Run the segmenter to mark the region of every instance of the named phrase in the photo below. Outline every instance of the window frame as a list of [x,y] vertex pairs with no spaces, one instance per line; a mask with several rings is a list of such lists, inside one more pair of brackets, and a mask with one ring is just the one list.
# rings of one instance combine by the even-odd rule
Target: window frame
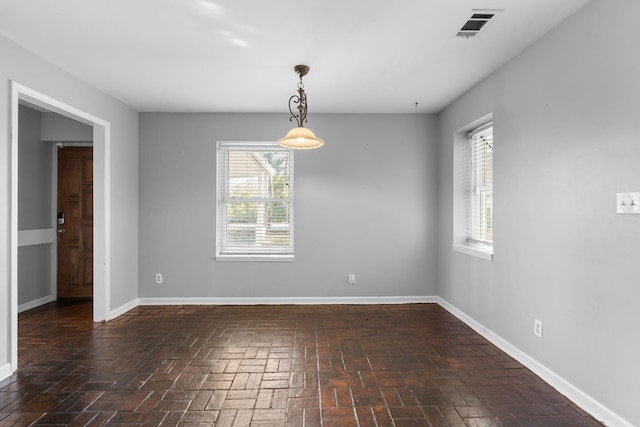
[[454,228],[452,250],[492,261],[494,253],[493,234],[494,212],[494,200],[493,196],[494,190],[493,180],[494,170],[494,160],[493,142],[491,148],[491,185],[490,189],[491,195],[491,227],[492,241],[487,241],[478,235],[477,225],[474,218],[480,209],[478,205],[479,189],[475,181],[478,171],[473,161],[474,157],[472,150],[474,142],[472,137],[491,129],[492,143],[494,127],[492,113],[457,131],[454,136],[454,161],[453,210]]
[[[293,150],[284,148],[278,145],[276,141],[217,141],[216,146],[216,237],[215,260],[220,261],[295,261],[294,230],[294,157]],[[289,245],[283,247],[257,248],[252,249],[228,246],[226,242],[225,232],[227,217],[227,204],[232,203],[254,203],[285,202],[289,203]],[[288,197],[284,198],[260,197],[253,197],[242,199],[228,198],[230,182],[228,160],[231,151],[253,151],[288,152]]]

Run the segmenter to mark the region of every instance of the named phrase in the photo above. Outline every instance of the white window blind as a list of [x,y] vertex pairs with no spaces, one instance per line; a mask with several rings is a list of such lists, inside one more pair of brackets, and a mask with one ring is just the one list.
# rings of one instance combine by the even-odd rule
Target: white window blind
[[217,150],[218,160],[217,247],[217,256],[273,257],[284,256],[292,256],[294,252],[293,203],[293,154],[291,150],[281,148],[274,142],[255,143],[219,142]]
[[492,123],[488,123],[470,132],[469,137],[470,182],[469,207],[470,222],[469,227],[469,242],[493,245],[493,130]]

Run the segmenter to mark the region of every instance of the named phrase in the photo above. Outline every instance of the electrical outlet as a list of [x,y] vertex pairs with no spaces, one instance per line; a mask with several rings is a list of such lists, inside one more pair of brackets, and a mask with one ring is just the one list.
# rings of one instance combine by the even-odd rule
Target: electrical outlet
[[616,198],[617,199],[616,212],[619,214],[640,214],[640,192],[633,192],[629,193],[617,193]]
[[535,319],[534,320],[534,335],[540,338],[544,337],[543,336],[543,323],[541,320]]
[[348,283],[351,285],[355,285],[356,281],[355,274],[352,273],[348,275]]
[[158,284],[162,284],[163,282],[163,275],[161,273],[157,273],[155,277],[156,283]]

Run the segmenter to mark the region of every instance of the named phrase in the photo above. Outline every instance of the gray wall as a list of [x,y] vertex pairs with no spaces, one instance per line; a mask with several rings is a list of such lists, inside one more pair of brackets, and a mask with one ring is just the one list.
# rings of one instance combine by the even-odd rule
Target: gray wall
[[[52,172],[52,144],[41,142],[41,124],[42,114],[38,111],[20,105],[19,110],[19,165],[18,230],[47,229],[52,228],[52,186],[51,182]],[[18,305],[51,295],[51,244],[43,244],[23,247],[18,248]]]
[[81,142],[89,142],[93,141],[93,128],[87,125],[53,112],[47,112],[42,114],[41,129],[41,139],[44,141]]
[[[636,410],[640,395],[640,341],[638,337],[640,290],[638,275],[640,217],[615,214],[616,192],[640,191],[640,145],[638,129],[640,122],[640,57],[637,53],[637,40],[631,29],[640,13],[640,2],[633,0],[606,1],[595,0],[454,103],[439,115],[439,208],[439,295],[633,424],[640,425],[640,413]],[[492,111],[494,116],[495,156],[495,261],[490,262],[452,251],[452,144],[454,131]],[[540,340],[532,334],[534,317],[544,321],[544,338]]]
[[18,248],[18,304],[22,305],[51,295],[51,258],[53,249],[51,244],[43,244],[39,245],[24,246]]
[[95,89],[66,72],[8,40],[0,37],[0,108],[0,171],[0,222],[0,372],[7,372],[11,348],[10,337],[10,227],[10,121],[10,80],[14,80],[111,123],[111,188],[110,206],[111,226],[110,230],[111,250],[111,307],[115,308],[137,299],[138,254],[138,115],[133,109]]
[[19,170],[18,219],[18,229],[23,230],[52,228],[51,212],[52,206],[52,144],[42,142],[40,137],[41,121],[42,114],[38,111],[20,105],[19,112]]
[[[223,262],[214,260],[216,212],[216,140],[241,141],[274,140],[285,134],[291,125],[286,114],[184,114],[140,113],[140,264],[139,297],[232,297],[236,298],[426,296],[435,295],[436,182],[435,145],[435,117],[424,115],[310,115],[309,126],[328,144],[319,150],[295,152],[295,262]],[[164,285],[155,285],[154,275],[164,273]],[[347,284],[348,273],[356,273],[357,285]]]

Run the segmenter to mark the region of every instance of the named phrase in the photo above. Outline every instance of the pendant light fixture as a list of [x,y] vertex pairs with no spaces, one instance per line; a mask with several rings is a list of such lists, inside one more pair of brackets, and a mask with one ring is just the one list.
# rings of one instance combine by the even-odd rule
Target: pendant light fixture
[[291,96],[289,100],[289,109],[291,113],[290,121],[296,120],[297,126],[289,131],[285,137],[278,140],[279,145],[286,148],[299,149],[308,149],[319,148],[326,143],[321,139],[316,137],[314,133],[309,129],[304,127],[304,124],[307,120],[307,98],[302,80],[302,77],[308,73],[309,67],[305,65],[296,65],[293,70],[300,76],[300,81],[298,84],[298,93]]

